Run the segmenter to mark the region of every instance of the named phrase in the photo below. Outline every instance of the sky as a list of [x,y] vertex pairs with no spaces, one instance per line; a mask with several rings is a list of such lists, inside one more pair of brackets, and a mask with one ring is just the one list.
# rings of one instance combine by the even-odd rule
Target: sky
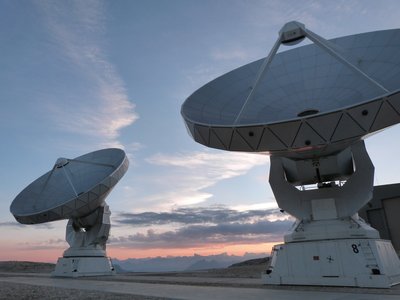
[[[297,20],[326,39],[352,34],[400,27],[399,11],[400,2],[395,0],[326,1],[246,0],[96,1],[28,1],[0,0],[0,132],[3,145],[0,150],[0,260],[26,260],[54,262],[68,246],[64,239],[67,220],[28,226],[18,224],[9,211],[9,206],[18,193],[31,182],[52,168],[58,157],[73,158],[101,148],[116,147],[126,150],[131,167],[107,199],[112,213],[112,225],[107,254],[120,259],[156,256],[203,255],[222,253],[241,255],[247,252],[269,253],[273,244],[282,242],[282,237],[293,221],[288,215],[280,213],[268,183],[269,159],[266,155],[226,152],[207,148],[193,141],[187,133],[179,109],[188,96],[210,80],[242,65],[263,57],[269,52],[281,27],[288,21]],[[400,164],[398,157],[400,127],[395,126],[366,140],[367,148],[375,167],[375,184],[397,183]]]

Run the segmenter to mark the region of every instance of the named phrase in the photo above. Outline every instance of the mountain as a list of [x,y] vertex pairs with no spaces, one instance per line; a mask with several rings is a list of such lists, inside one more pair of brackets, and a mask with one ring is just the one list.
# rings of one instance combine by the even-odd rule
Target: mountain
[[248,253],[242,256],[229,255],[226,253],[216,255],[204,256],[196,254],[192,256],[165,257],[143,258],[136,259],[134,258],[130,258],[125,260],[113,259],[113,264],[120,269],[132,272],[162,272],[185,271],[189,271],[211,269],[225,268],[233,264],[247,260],[259,258],[267,256],[264,252],[260,254]]
[[113,263],[113,266],[116,273],[119,274],[129,272],[125,270],[119,265],[114,263]]
[[219,262],[215,260],[200,259],[202,260],[197,261],[186,269],[186,271],[190,271],[205,270],[213,269],[226,268],[226,263],[222,262]]
[[239,267],[246,266],[263,265],[267,265],[268,262],[269,264],[270,258],[271,257],[264,257],[260,258],[252,259],[237,263],[231,265],[229,268]]

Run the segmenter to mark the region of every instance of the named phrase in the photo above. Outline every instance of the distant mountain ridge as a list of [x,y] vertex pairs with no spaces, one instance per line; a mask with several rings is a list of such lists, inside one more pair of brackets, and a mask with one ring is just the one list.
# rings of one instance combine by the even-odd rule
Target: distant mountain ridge
[[264,257],[260,258],[252,259],[237,263],[231,265],[229,268],[239,267],[246,266],[260,265],[262,264],[266,265],[269,263],[270,259],[270,257]]
[[144,258],[134,259],[136,258],[125,259],[127,260],[112,259],[113,263],[119,272],[127,271],[128,272],[162,272],[185,271],[191,271],[212,269],[227,268],[233,264],[242,262],[246,260],[259,259],[268,255],[265,253],[247,253],[242,256],[229,255],[225,253],[214,255],[204,256],[196,254],[192,256],[164,257]]

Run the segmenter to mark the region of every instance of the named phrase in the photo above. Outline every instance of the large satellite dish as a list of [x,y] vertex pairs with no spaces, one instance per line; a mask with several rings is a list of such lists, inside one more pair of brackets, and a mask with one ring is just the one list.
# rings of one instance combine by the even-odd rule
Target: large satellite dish
[[[280,37],[267,58],[250,63],[217,78],[202,87],[189,96],[182,107],[182,114],[190,133],[196,141],[209,147],[232,151],[267,152],[273,155],[314,156],[317,149],[324,153],[347,147],[351,143],[379,130],[400,122],[400,102],[399,86],[400,74],[400,30],[396,29],[359,34],[333,39],[328,41],[308,30],[298,23],[290,23],[282,29]],[[315,43],[276,54],[280,44],[287,44],[286,40],[291,40],[291,35],[301,38],[307,37]]]
[[[240,67],[208,83],[189,96],[182,106],[181,112],[189,133],[195,141],[208,147],[231,151],[259,152],[271,155],[270,183],[279,206],[285,211],[296,217],[296,222],[284,239],[285,243],[274,247],[272,262],[262,277],[266,284],[344,285],[351,286],[387,287],[400,282],[400,262],[390,242],[379,239],[379,233],[358,217],[358,210],[372,198],[374,169],[362,139],[380,130],[400,122],[400,29],[371,32],[326,40],[308,29],[300,22],[289,22],[280,30],[278,38],[267,57]],[[281,45],[289,46],[300,43],[305,38],[311,39],[312,44],[277,53]]]
[[11,204],[10,210],[17,221],[23,224],[36,224],[60,220],[69,219],[67,227],[66,238],[70,246],[64,253],[63,257],[58,260],[54,276],[73,276],[108,275],[114,272],[105,251],[110,228],[110,212],[105,200],[107,196],[122,177],[128,169],[129,163],[124,151],[120,149],[104,149],[86,154],[73,159],[59,158],[51,170],[33,182],[20,192]]

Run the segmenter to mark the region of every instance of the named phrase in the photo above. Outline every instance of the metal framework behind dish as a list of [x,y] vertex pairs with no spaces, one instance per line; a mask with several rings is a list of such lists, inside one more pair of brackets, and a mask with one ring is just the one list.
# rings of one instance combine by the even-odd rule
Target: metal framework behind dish
[[[374,167],[369,157],[362,139],[376,131],[400,122],[400,94],[393,87],[389,89],[351,61],[357,61],[357,57],[349,59],[353,53],[348,53],[309,30],[301,23],[291,22],[284,25],[271,51],[264,61],[247,65],[218,78],[193,93],[182,106],[182,113],[189,132],[195,140],[207,146],[232,151],[265,152],[271,154],[270,184],[280,208],[296,217],[297,221],[284,238],[285,244],[274,246],[271,264],[263,275],[264,283],[271,284],[341,285],[386,288],[400,282],[400,261],[389,241],[380,240],[378,232],[363,221],[356,212],[372,198]],[[279,121],[274,113],[260,115],[258,111],[264,112],[269,100],[268,94],[255,95],[269,83],[266,79],[280,44],[293,45],[307,37],[335,61],[334,70],[340,65],[351,73],[351,79],[358,78],[370,89],[360,99],[355,92],[345,106],[335,103],[320,103],[320,107],[307,107],[300,101],[293,103],[290,112],[280,112],[284,119]],[[218,85],[233,86],[231,80],[236,80],[247,72],[253,74],[255,65],[260,67],[253,81],[247,78],[240,88],[234,87],[226,92]],[[300,48],[279,54],[281,61],[294,53],[306,55],[316,47],[304,46],[304,50]],[[213,114],[211,110],[221,106],[221,102],[225,105],[223,110],[228,113]],[[280,104],[283,109],[290,105],[287,100],[274,105],[278,112]],[[315,189],[299,189],[299,185],[317,184]],[[400,49],[400,33],[397,29],[396,34],[396,49]],[[323,82],[324,88],[340,88],[334,86],[335,82]],[[359,40],[372,39],[368,34],[363,34]],[[373,36],[391,36],[387,32],[377,33]],[[301,57],[291,62],[298,65]],[[295,109],[299,109],[296,116],[291,115]],[[399,67],[395,64],[396,71],[399,77]],[[369,47],[364,46],[367,57]],[[228,110],[231,103],[235,109]],[[346,38],[337,38],[338,43]],[[251,82],[250,89],[244,88]],[[315,99],[309,103],[318,104]],[[246,110],[251,112],[244,117]],[[205,115],[210,117],[208,124]],[[240,90],[239,95],[233,94]],[[229,95],[226,99],[222,95]]]

